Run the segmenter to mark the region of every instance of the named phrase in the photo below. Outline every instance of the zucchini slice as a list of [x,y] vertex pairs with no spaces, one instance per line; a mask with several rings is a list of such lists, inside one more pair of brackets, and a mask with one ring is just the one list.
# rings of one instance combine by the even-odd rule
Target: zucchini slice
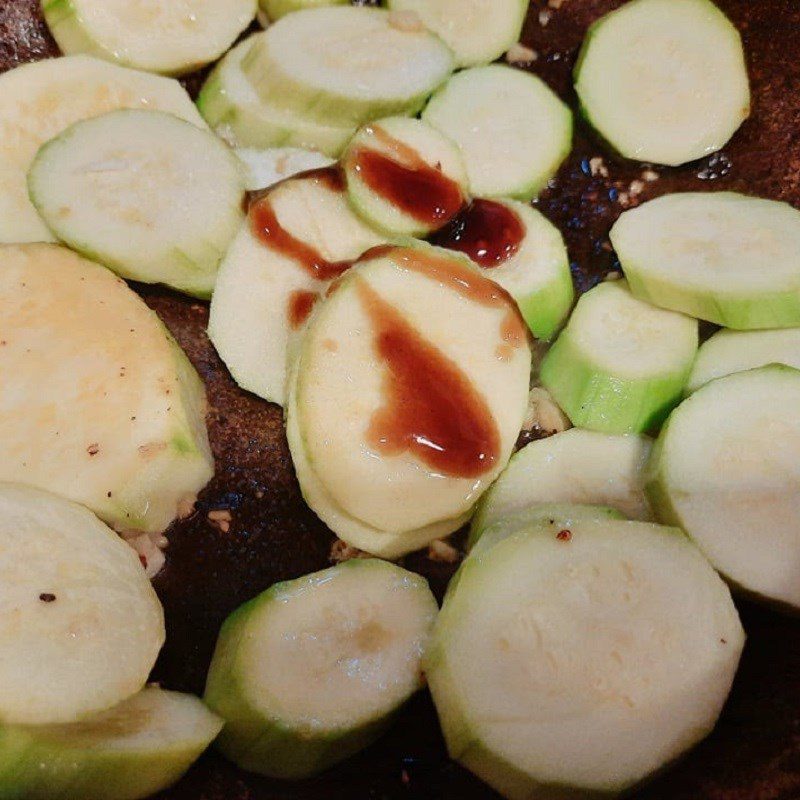
[[435,94],[422,114],[422,119],[452,139],[460,147],[466,166],[471,190],[476,196],[496,197],[502,195],[527,201],[537,195],[555,173],[570,151],[572,138],[572,116],[568,107],[537,76],[509,67],[496,64],[462,71],[454,76]]
[[705,156],[722,148],[750,113],[750,93],[741,35],[722,11],[709,0],[633,0],[595,22],[588,32],[575,69],[575,87],[586,118],[613,148],[627,158],[676,166]]
[[244,179],[242,166],[226,145],[213,135],[171,115],[155,111],[121,110],[76,123],[40,149],[29,170],[28,183],[32,202],[53,233],[73,249],[108,266],[123,277],[150,283],[162,283],[198,297],[211,296],[218,265],[241,223]]
[[223,723],[196,698],[190,695],[148,687],[113,708],[77,722],[58,725],[26,726],[6,726],[0,729],[0,797],[18,800],[131,800],[148,797],[174,784],[220,732]]
[[698,325],[695,319],[656,307],[633,296],[623,280],[599,284],[581,297],[567,325],[543,360],[540,373],[542,383],[575,425],[603,432],[620,434],[647,431],[658,425],[679,401],[698,348]]
[[161,0],[42,0],[42,7],[47,24],[62,52],[66,54],[87,53],[127,67],[170,75],[179,75],[194,71],[220,57],[255,17],[257,0],[194,0],[190,3],[168,2]]
[[126,284],[109,271],[60,247],[44,244],[0,247],[0,316],[4,320],[0,358],[0,479],[38,486],[85,505],[117,530],[163,531],[176,516],[181,505],[192,501],[214,473],[205,425],[205,391],[199,376],[157,317]]
[[438,37],[421,27],[412,29],[395,23],[389,12],[376,8],[340,6],[303,10],[283,17],[258,38],[241,63],[244,73],[264,101],[330,124],[355,125],[377,118],[394,115],[412,115],[419,111],[427,98],[452,72],[454,61],[450,50]]
[[326,290],[329,280],[322,280],[302,262],[258,236],[258,204],[269,203],[279,226],[329,263],[349,262],[383,241],[382,237],[363,223],[350,209],[343,191],[325,177],[332,173],[321,171],[287,181],[275,187],[266,197],[256,203],[221,265],[210,309],[208,332],[211,340],[237,383],[243,388],[280,405],[284,403],[288,345],[293,333],[299,332],[318,297]]
[[730,374],[776,363],[783,364],[800,369],[800,329],[788,329],[753,331],[720,330],[700,346],[686,389],[687,394],[692,393],[710,381]]
[[733,329],[800,327],[800,212],[788,204],[729,192],[671,194],[651,201],[622,214],[611,230],[610,236],[634,295],[658,305]]
[[442,227],[452,220],[469,199],[466,172],[459,149],[452,141],[420,120],[396,117],[370,122],[353,137],[342,159],[349,199],[356,211],[366,220],[389,235],[423,237]]
[[186,92],[177,81],[126,69],[89,56],[71,56],[22,65],[0,76],[0,243],[53,241],[53,237],[29,200],[26,176],[31,162],[40,146],[77,121],[102,114],[118,108],[145,108],[169,112],[199,127],[206,125]]
[[621,436],[575,428],[532,442],[514,454],[507,467],[480,501],[472,521],[469,545],[473,545],[487,529],[506,517],[536,509],[543,504],[571,504],[613,507],[631,519],[650,520],[651,512],[644,491],[643,472],[649,456],[652,442],[647,437],[635,435]]
[[245,167],[245,186],[248,191],[256,191],[268,188],[299,173],[331,166],[335,161],[317,151],[301,148],[282,147],[268,149],[240,148],[236,150],[236,154]]
[[85,508],[40,490],[13,484],[0,484],[0,605],[5,610],[0,619],[0,720],[4,724],[40,724],[73,722],[89,714],[109,708],[137,692],[143,686],[164,640],[164,620],[161,606],[135,552]]
[[259,5],[264,14],[271,20],[275,21],[289,13],[305,9],[315,8],[338,5],[347,5],[349,0],[259,0]]
[[262,100],[242,71],[242,61],[254,43],[263,39],[265,33],[256,33],[239,44],[223,57],[205,82],[198,97],[197,106],[204,119],[225,140],[238,147],[270,148],[275,147],[298,147],[317,150],[333,158],[337,158],[356,130],[356,125],[337,125],[310,119],[305,115]]
[[715,379],[695,392],[675,410],[657,440],[648,469],[647,490],[659,518],[682,526],[722,574],[745,591],[796,609],[800,606],[800,486],[800,371],[784,365],[771,365]]
[[457,67],[462,67],[490,63],[498,58],[518,41],[528,7],[528,0],[453,0],[388,0],[387,5],[390,10],[416,13],[424,25],[442,38],[455,54]]
[[217,744],[224,754],[244,769],[279,778],[296,779],[311,776],[353,755],[379,737],[408,698],[422,686],[421,661],[437,611],[436,602],[424,578],[377,559],[354,559],[326,570],[276,585],[236,610],[223,625],[208,676],[204,700],[227,721]]
[[745,637],[728,589],[682,531],[638,521],[576,521],[568,530],[552,525],[533,526],[465,560],[446,597],[424,665],[450,755],[510,800],[616,795],[645,779],[700,741],[713,727],[731,687]]

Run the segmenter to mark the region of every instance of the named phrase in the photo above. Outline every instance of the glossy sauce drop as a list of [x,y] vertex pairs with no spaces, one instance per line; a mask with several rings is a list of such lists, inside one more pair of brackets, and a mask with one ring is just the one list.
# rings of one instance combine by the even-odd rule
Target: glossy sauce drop
[[462,252],[484,268],[492,268],[500,266],[514,256],[518,251],[525,234],[525,228],[518,215],[501,203],[485,199],[476,199],[446,226],[431,237],[431,243],[445,248]]
[[291,293],[289,298],[288,309],[288,316],[290,325],[293,329],[297,329],[305,323],[319,298],[317,293],[308,291],[298,290]]
[[395,308],[372,289],[366,281],[359,280],[357,288],[362,303],[373,325],[375,350],[384,364],[383,404],[373,416],[368,431],[368,443],[381,453],[394,456],[408,451],[433,470],[450,477],[474,478],[492,469],[500,454],[500,435],[491,411],[486,402],[460,367],[417,331]]
[[384,149],[378,150],[365,145],[355,148],[350,157],[350,166],[355,170],[370,189],[414,219],[432,228],[440,227],[456,216],[466,201],[458,183],[446,176],[441,170],[428,164],[415,149],[396,139],[379,126],[371,126],[367,130]]

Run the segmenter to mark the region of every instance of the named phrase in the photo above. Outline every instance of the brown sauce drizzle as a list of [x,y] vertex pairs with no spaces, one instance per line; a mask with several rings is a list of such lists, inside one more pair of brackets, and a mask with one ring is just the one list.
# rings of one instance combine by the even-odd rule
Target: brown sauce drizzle
[[383,406],[373,414],[368,431],[368,442],[387,456],[410,452],[429,467],[447,476],[472,479],[490,470],[500,456],[500,434],[488,404],[459,366],[419,333],[396,308],[382,298],[364,280],[359,280],[357,288],[362,303],[372,322],[375,348],[385,367],[383,383]]
[[462,252],[484,268],[498,267],[516,254],[525,235],[525,228],[518,215],[512,210],[501,203],[486,199],[475,199],[465,209],[446,226],[431,237],[431,243],[445,248]]
[[305,323],[319,298],[317,293],[309,291],[298,290],[291,293],[288,305],[288,315],[290,326],[295,330]]
[[414,148],[393,137],[382,128],[374,125],[366,129],[386,150],[380,150],[364,145],[354,148],[349,157],[349,166],[356,171],[370,189],[411,217],[428,227],[440,227],[456,216],[466,202],[461,187],[438,168],[427,163]]

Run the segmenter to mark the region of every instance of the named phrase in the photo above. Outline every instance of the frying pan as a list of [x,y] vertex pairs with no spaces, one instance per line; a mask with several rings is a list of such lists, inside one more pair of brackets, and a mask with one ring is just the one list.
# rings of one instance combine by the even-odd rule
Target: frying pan
[[[166,566],[154,582],[166,610],[167,641],[152,677],[168,688],[201,693],[218,628],[229,612],[276,581],[295,577],[328,566],[333,535],[302,502],[284,435],[281,409],[237,388],[206,336],[207,305],[160,288],[135,287],[168,326],[205,380],[210,406],[208,426],[216,463],[216,476],[200,496],[195,514],[170,528]],[[800,204],[800,0],[716,0],[743,34],[753,93],[753,114],[722,152],[676,169],[655,168],[657,180],[641,165],[613,158],[578,121],[573,152],[537,205],[559,227],[567,240],[576,287],[584,292],[617,266],[606,236],[611,224],[625,208],[667,192],[728,189]],[[749,638],[732,694],[715,731],[699,747],[635,796],[643,800],[793,800],[800,797],[800,622],[741,601],[737,602]],[[289,785],[246,774],[209,751],[161,800],[385,800],[417,798],[428,800],[485,800],[496,795],[447,758],[429,695],[422,693],[413,699],[390,733],[363,754],[312,781]],[[565,0],[552,9],[545,0],[532,0],[522,40],[539,54],[531,68],[574,106],[570,73],[586,28],[596,18],[622,3],[618,0]],[[37,0],[0,0],[0,70],[59,54],[41,19]],[[455,566],[418,554],[406,557],[404,565],[425,575],[440,598]],[[208,522],[209,510],[230,509],[232,524],[226,532]],[[186,86],[195,94],[203,76],[188,78]]]

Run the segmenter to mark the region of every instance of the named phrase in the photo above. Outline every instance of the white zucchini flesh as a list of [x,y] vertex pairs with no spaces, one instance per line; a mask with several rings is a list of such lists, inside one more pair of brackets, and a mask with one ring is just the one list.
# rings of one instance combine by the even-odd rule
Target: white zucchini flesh
[[572,118],[570,110],[539,77],[507,66],[491,65],[464,70],[455,75],[435,94],[422,114],[422,119],[455,141],[460,148],[466,165],[471,191],[477,196],[497,197],[504,196],[525,200],[534,198],[554,174],[571,149],[572,133]]
[[29,169],[28,184],[32,202],[53,233],[73,249],[108,266],[123,277],[150,283],[163,283],[184,292],[206,298],[212,293],[218,265],[241,223],[244,192],[243,168],[231,151],[217,137],[173,116],[155,111],[121,110],[77,123],[41,148]]
[[260,7],[269,20],[276,20],[289,13],[305,9],[348,4],[348,0],[259,0]]
[[114,706],[142,688],[164,640],[163,610],[135,552],[85,508],[40,490],[13,484],[0,484],[0,605],[3,609],[0,620],[0,720],[5,724],[39,724],[73,722],[85,715]]
[[610,237],[634,295],[658,305],[735,329],[798,327],[800,323],[800,212],[788,204],[729,192],[677,193],[658,198],[622,214],[611,230]]
[[752,331],[721,330],[714,334],[700,346],[686,389],[687,394],[692,393],[710,381],[733,373],[777,363],[800,369],[800,329],[787,329]]
[[[324,293],[328,283],[315,278],[289,256],[256,238],[249,218],[244,223],[221,265],[210,309],[208,333],[211,340],[237,383],[243,388],[280,405],[284,404],[288,346],[292,337],[291,308],[296,298],[306,293],[317,295]],[[268,195],[279,223],[292,235],[314,248],[326,259],[333,262],[355,259],[368,249],[381,243],[382,237],[363,223],[350,209],[343,193],[332,189],[325,181],[313,176],[293,179],[274,188]]]
[[[468,199],[468,182],[465,166],[458,147],[450,139],[420,120],[401,117],[393,117],[374,121],[363,127],[354,136],[341,158],[350,202],[359,214],[368,222],[389,235],[423,237],[447,224],[461,209]],[[370,162],[362,163],[362,158],[383,157],[370,171]],[[386,161],[393,165],[392,180],[386,181]],[[410,203],[411,209],[401,207],[403,202]],[[443,176],[444,181],[438,181],[437,174]]]
[[633,296],[624,281],[602,282],[581,297],[567,325],[543,360],[540,373],[542,383],[575,425],[603,432],[621,434],[647,431],[658,425],[679,401],[690,372],[698,347],[698,324],[695,319],[654,306]]
[[29,200],[26,177],[29,166],[40,146],[79,120],[99,115],[118,108],[145,108],[169,112],[199,127],[206,126],[186,91],[176,81],[127,69],[88,56],[69,56],[20,66],[0,76],[0,243],[53,241],[53,237]]
[[[383,532],[398,534],[463,517],[508,460],[525,414],[531,358],[528,343],[521,338],[516,346],[508,346],[504,329],[514,313],[512,299],[500,293],[496,305],[485,305],[457,290],[467,280],[474,286],[500,292],[464,259],[434,248],[398,248],[391,252],[365,261],[351,269],[310,319],[299,351],[294,399],[290,398],[289,415],[296,414],[297,431],[310,467],[335,503],[354,518]],[[395,373],[376,349],[376,323],[370,313],[375,304],[364,300],[365,291],[388,303],[425,341],[458,368],[460,378],[482,397],[486,417],[472,417],[470,409],[453,409],[465,415],[463,436],[469,443],[470,472],[466,474],[444,463],[451,452],[462,455],[444,433],[422,427],[396,448],[380,446],[395,420],[387,382]],[[433,385],[426,407],[457,400],[438,396]],[[491,426],[494,445],[485,444],[483,426]],[[347,531],[333,530],[349,543]],[[418,454],[410,442],[420,443]],[[436,454],[445,451],[440,465]]]
[[165,3],[161,0],[43,0],[42,7],[47,24],[62,52],[66,54],[86,53],[132,68],[170,75],[180,75],[196,70],[220,57],[255,17],[257,0],[174,0]]
[[490,63],[498,58],[518,41],[528,6],[525,0],[428,0],[388,0],[387,5],[390,10],[402,12],[413,12],[418,15],[424,25],[442,38],[455,54],[457,67],[464,67]]
[[576,428],[531,442],[514,454],[506,468],[480,501],[472,521],[470,543],[474,543],[486,529],[508,516],[545,504],[557,503],[613,507],[631,519],[650,520],[652,515],[644,490],[644,469],[650,454],[652,442],[648,437],[637,435],[612,435]]
[[132,800],[148,797],[175,783],[218,734],[224,723],[194,696],[148,687],[113,708],[77,722],[58,725],[24,726],[4,726],[0,731],[0,797],[18,800]]
[[241,62],[255,42],[263,38],[264,32],[254,34],[233,48],[217,65],[204,84],[197,99],[197,106],[204,119],[220,136],[234,146],[259,148],[296,147],[313,149],[332,157],[337,158],[355,131],[356,125],[334,125],[321,121],[312,120],[299,113],[262,101],[242,71]]
[[601,522],[577,522],[567,531],[534,526],[465,561],[438,617],[424,668],[451,755],[510,800],[538,797],[587,797],[593,792],[616,794],[638,783],[694,745],[712,729],[730,689],[744,642],[744,633],[727,587],[681,530],[639,522],[606,520]]
[[303,148],[281,147],[268,149],[240,148],[236,149],[236,154],[245,167],[245,188],[249,191],[256,191],[268,188],[299,173],[332,165],[334,161],[320,152]]
[[207,679],[205,702],[227,722],[217,744],[225,755],[243,768],[275,777],[295,779],[313,775],[354,754],[379,736],[405,701],[422,686],[421,661],[438,608],[424,578],[381,560],[356,559],[323,571],[276,585],[238,609],[224,622]]
[[721,573],[741,588],[767,599],[796,608],[800,606],[800,454],[800,371],[784,365],[772,365],[715,379],[695,392],[674,411],[658,439],[648,468],[647,489],[658,517],[682,526]]
[[598,20],[589,30],[575,69],[575,87],[583,110],[590,123],[623,157],[675,166],[697,159],[722,148],[750,113],[750,91],[741,38],[733,23],[709,0],[634,0]]
[[44,244],[0,246],[0,316],[3,320],[3,344],[0,348],[0,480],[31,484],[84,504],[117,530],[163,531],[213,475],[213,462],[205,427],[205,391],[199,376],[154,313],[122,281],[107,270],[59,246]]
[[303,10],[281,18],[256,41],[241,63],[244,73],[263,100],[328,123],[357,125],[378,117],[417,113],[427,98],[452,72],[454,62],[452,52],[438,37],[421,27],[417,28],[396,24],[389,12],[377,8],[339,6]]

